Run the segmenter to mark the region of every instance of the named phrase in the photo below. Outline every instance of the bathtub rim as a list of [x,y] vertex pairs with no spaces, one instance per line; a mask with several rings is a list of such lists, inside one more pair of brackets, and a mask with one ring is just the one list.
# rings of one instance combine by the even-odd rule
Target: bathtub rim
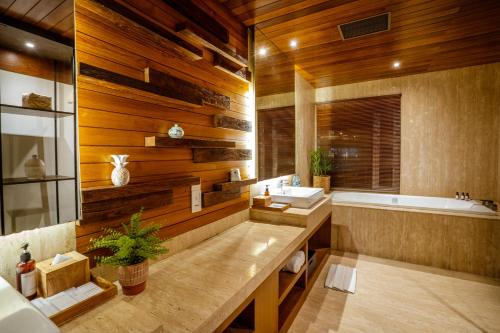
[[[350,202],[346,201],[338,202],[333,201],[333,195],[331,201],[332,209],[336,206],[352,207],[373,209],[386,210],[396,211],[401,212],[422,213],[438,215],[455,216],[471,218],[476,218],[494,220],[500,220],[499,212],[495,212],[491,215],[478,213],[469,213],[459,212],[455,210],[437,209],[422,208],[418,208],[407,206],[398,206],[379,204],[373,204],[354,202]],[[332,221],[334,217],[332,214]]]

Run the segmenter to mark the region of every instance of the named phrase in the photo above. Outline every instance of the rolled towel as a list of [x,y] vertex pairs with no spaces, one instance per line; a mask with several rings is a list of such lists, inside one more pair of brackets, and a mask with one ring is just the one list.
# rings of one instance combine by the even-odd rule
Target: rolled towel
[[298,273],[302,267],[305,263],[305,259],[306,260],[304,251],[298,251],[293,255],[283,269],[285,271],[291,272],[294,273]]

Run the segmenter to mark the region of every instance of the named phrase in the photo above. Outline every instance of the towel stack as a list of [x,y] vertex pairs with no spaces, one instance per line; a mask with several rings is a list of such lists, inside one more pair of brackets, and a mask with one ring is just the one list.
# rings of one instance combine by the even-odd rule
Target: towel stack
[[304,264],[306,260],[304,251],[298,251],[292,256],[286,265],[282,270],[290,272],[294,273],[298,273]]

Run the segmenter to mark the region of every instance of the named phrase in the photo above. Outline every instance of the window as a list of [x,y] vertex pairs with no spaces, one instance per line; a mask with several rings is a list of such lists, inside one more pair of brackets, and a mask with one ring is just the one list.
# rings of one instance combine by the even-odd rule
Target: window
[[378,192],[399,193],[400,185],[400,106],[401,94],[357,99],[334,101],[317,105],[317,124],[318,146],[327,151],[333,159],[332,178],[332,183],[335,188],[342,188],[368,190]]

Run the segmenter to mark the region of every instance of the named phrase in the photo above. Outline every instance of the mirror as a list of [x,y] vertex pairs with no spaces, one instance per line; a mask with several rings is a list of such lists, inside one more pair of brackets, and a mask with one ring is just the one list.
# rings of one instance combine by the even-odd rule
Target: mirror
[[295,74],[293,62],[274,45],[260,30],[256,28],[255,33],[255,76],[256,98],[257,128],[257,154],[258,176],[259,181],[294,174],[295,169]]
[[1,155],[1,234],[8,234],[75,220],[78,218],[78,195],[76,133],[76,112],[74,74],[74,3],[70,1],[53,1],[34,6],[22,6],[23,0],[9,1],[8,8],[0,8],[3,14],[0,20],[0,93],[1,131],[0,143]]

